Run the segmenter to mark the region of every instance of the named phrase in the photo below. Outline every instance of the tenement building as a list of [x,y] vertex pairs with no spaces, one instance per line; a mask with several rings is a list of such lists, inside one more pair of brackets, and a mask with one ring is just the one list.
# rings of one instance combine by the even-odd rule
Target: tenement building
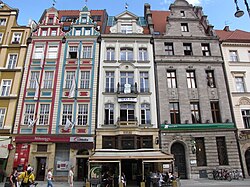
[[223,61],[220,49],[218,38],[215,33],[212,26],[208,24],[207,16],[203,15],[202,8],[190,5],[186,0],[177,0],[170,6],[169,11],[158,11],[150,10],[150,5],[145,4],[145,12],[154,40],[155,63],[158,116],[161,133],[160,137],[162,150],[174,154],[174,170],[182,179],[189,178],[199,178],[206,177],[207,172],[211,172],[214,169],[241,169],[236,138],[236,127],[232,119],[223,66]]
[[[12,167],[9,163],[9,160],[13,157],[12,152],[13,154],[14,147],[11,142],[12,127],[13,127],[16,115],[16,111],[20,89],[23,71],[24,71],[24,67],[25,57],[27,49],[27,45],[26,41],[30,34],[30,28],[25,26],[18,25],[17,18],[20,10],[11,7],[1,1],[0,2],[0,59],[1,57],[0,66],[0,140],[1,144],[0,149],[0,170],[9,172],[12,171]],[[3,175],[0,175],[0,183],[3,179]]]
[[221,44],[222,52],[224,58],[225,66],[232,103],[232,107],[235,119],[234,119],[238,129],[238,139],[240,147],[240,155],[242,159],[242,164],[245,177],[249,178],[250,174],[250,118],[250,94],[249,96],[250,88],[246,85],[249,85],[250,81],[250,69],[249,65],[250,59],[250,33],[240,30],[231,31],[227,25],[223,30],[216,30],[216,34],[219,36]]

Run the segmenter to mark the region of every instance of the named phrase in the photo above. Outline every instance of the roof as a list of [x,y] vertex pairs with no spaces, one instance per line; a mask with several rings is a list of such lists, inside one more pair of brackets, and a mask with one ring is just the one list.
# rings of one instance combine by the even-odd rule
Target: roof
[[234,42],[249,43],[250,41],[250,32],[248,32],[241,30],[230,31],[229,29],[226,29],[222,30],[215,30],[216,33],[219,38],[220,41],[229,42]]
[[167,18],[170,14],[170,11],[159,11],[153,10],[151,11],[152,15],[152,21],[154,25],[154,32],[160,32],[158,33],[162,34],[166,32],[166,28]]
[[144,159],[142,160],[147,161],[164,162],[169,162],[169,163],[173,161],[173,155],[165,153],[161,151],[157,150],[149,150],[145,149],[141,150],[123,150],[109,149],[105,150],[104,149],[100,150],[96,150],[92,156],[90,156],[89,160],[111,160],[130,159]]

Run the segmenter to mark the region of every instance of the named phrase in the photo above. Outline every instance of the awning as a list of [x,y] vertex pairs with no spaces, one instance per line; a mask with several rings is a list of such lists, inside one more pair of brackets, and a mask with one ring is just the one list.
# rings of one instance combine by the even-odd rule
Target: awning
[[92,154],[89,158],[89,161],[92,161],[97,160],[95,161],[103,160],[107,161],[107,160],[111,161],[113,160],[132,159],[142,159],[144,163],[145,162],[158,162],[171,163],[173,160],[173,155],[163,152],[159,150],[125,150],[127,151],[121,150],[107,150],[101,149],[103,150],[96,150],[93,155]]
[[10,144],[11,140],[9,137],[5,136],[1,136],[0,139],[0,158],[7,158],[9,154],[8,145]]

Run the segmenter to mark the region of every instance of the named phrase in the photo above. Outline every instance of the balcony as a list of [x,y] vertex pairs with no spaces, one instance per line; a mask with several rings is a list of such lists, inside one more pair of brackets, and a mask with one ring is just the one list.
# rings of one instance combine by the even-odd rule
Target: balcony
[[118,118],[117,121],[117,126],[120,127],[137,127],[138,126],[138,122],[137,117],[132,117],[134,118],[128,119],[126,121],[122,119]]
[[138,93],[137,83],[133,84],[135,85],[131,84],[126,84],[121,86],[119,82],[117,85],[117,93],[118,97],[130,96],[137,97]]

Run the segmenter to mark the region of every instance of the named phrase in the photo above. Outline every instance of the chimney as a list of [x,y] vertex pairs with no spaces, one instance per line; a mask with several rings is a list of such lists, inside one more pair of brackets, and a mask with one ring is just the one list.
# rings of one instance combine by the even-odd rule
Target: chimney
[[226,31],[230,31],[229,26],[225,26],[223,30]]

